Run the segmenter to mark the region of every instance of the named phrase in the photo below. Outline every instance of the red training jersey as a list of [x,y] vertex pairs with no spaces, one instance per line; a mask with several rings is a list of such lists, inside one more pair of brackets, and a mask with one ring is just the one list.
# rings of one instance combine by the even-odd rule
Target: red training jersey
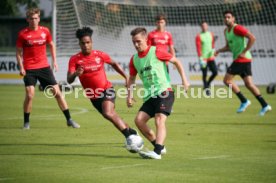
[[[165,51],[161,48],[157,47],[159,48],[156,48],[156,57],[161,61],[166,62],[170,61],[173,57],[171,54],[166,51]],[[137,75],[137,71],[134,65],[133,60],[133,55],[130,60],[129,67],[129,73],[131,76],[135,76]],[[151,46],[147,46],[149,47],[144,51],[142,52],[138,52],[138,57],[141,58],[145,57],[148,53],[150,49]]]
[[111,63],[111,59],[109,55],[101,51],[97,50],[92,50],[90,54],[91,55],[84,55],[80,52],[70,58],[68,69],[69,74],[70,73],[74,73],[77,69],[79,67],[83,67],[84,71],[84,73],[78,77],[82,85],[86,92],[86,96],[91,99],[95,99],[100,96],[103,91],[111,87],[112,87],[112,85],[107,79],[107,77],[104,68],[104,63]]
[[52,41],[52,37],[48,28],[39,25],[37,30],[33,30],[28,27],[22,30],[18,33],[18,37],[16,43],[16,47],[24,49],[23,50],[23,65],[25,70],[36,69],[47,67],[49,67],[49,64],[47,59],[46,50],[46,44],[50,43]]
[[168,51],[169,46],[173,46],[173,41],[171,33],[167,31],[161,32],[157,30],[155,30],[151,32],[148,35],[148,45],[156,46],[160,48],[166,50],[164,51]]

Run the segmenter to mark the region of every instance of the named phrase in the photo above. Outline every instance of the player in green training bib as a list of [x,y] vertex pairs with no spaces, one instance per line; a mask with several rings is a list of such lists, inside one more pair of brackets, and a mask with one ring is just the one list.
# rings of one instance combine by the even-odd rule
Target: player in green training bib
[[[215,38],[214,34],[212,32],[208,31],[208,25],[206,21],[202,21],[201,24],[201,30],[202,30],[196,37],[196,46],[199,59],[200,69],[201,67],[202,72],[203,86],[205,91],[207,95],[210,95],[210,90],[209,88],[211,83],[217,75],[217,68],[215,62],[214,50]],[[207,76],[208,68],[212,73],[207,82]]]
[[[237,96],[240,100],[241,104],[236,113],[244,112],[251,103],[241,92],[237,84],[233,80],[235,75],[240,75],[243,80],[246,87],[247,87],[260,103],[262,107],[261,112],[260,110],[259,115],[263,116],[267,112],[272,110],[272,107],[269,105],[267,103],[261,95],[260,91],[253,82],[252,75],[251,67],[252,57],[250,51],[249,51],[255,41],[255,36],[244,27],[235,23],[235,19],[234,15],[232,11],[224,11],[224,21],[227,27],[224,31],[225,36],[226,40],[226,46],[220,49],[215,52],[215,56],[222,52],[231,51],[233,54],[233,62],[228,69],[226,74],[224,78],[224,83],[232,88],[232,90]],[[248,39],[248,42],[245,40]]]
[[[138,74],[144,86],[144,94],[143,98],[144,102],[135,119],[135,123],[141,132],[154,146],[154,150],[146,152],[142,151],[138,152],[143,158],[161,159],[161,154],[165,154],[166,150],[164,146],[166,135],[166,128],[165,123],[167,118],[170,114],[174,100],[174,94],[170,82],[170,78],[166,66],[166,62],[170,62],[175,65],[181,77],[183,88],[187,91],[189,84],[186,78],[181,62],[169,53],[163,49],[153,46],[149,46],[147,43],[147,33],[146,29],[142,27],[139,27],[131,31],[132,41],[137,53],[132,57],[129,65],[130,75],[128,82],[128,94],[127,103],[128,107],[132,107],[133,105],[132,89],[135,83],[136,75]],[[154,132],[147,124],[150,118],[155,117],[156,135]]]

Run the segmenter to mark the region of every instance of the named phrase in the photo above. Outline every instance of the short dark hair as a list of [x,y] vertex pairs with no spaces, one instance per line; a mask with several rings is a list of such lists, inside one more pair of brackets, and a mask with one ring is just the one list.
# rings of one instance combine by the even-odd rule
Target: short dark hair
[[203,23],[207,23],[208,24],[206,20],[202,20],[204,21],[201,21],[200,25],[205,24]]
[[167,21],[167,16],[164,14],[160,14],[156,16],[155,19],[156,22],[161,20],[165,20],[166,23]]
[[132,36],[134,36],[140,33],[143,35],[146,35],[147,33],[147,32],[146,28],[142,27],[138,27],[134,29],[133,29],[130,34]]
[[235,16],[234,12],[230,10],[227,10],[223,12],[224,17],[226,14],[231,14],[234,18]]
[[82,37],[87,36],[92,37],[93,31],[91,28],[87,27],[83,27],[83,28],[77,30],[76,33],[76,37],[80,40]]

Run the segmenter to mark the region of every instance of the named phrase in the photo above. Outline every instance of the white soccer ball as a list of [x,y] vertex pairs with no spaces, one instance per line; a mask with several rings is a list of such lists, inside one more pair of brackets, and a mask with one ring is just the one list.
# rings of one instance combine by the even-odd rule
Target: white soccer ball
[[138,152],[143,148],[144,144],[144,142],[142,138],[138,135],[131,135],[127,138],[126,139],[126,143],[125,141],[126,148],[129,152],[133,153],[137,153]]

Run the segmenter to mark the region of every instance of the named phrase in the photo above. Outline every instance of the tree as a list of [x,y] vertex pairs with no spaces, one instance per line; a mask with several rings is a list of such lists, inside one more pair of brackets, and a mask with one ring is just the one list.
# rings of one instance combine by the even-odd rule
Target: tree
[[1,6],[0,16],[16,16],[20,15],[19,12],[19,6],[26,5],[26,7],[27,9],[33,7],[38,7],[39,3],[39,0],[0,0],[0,8]]

